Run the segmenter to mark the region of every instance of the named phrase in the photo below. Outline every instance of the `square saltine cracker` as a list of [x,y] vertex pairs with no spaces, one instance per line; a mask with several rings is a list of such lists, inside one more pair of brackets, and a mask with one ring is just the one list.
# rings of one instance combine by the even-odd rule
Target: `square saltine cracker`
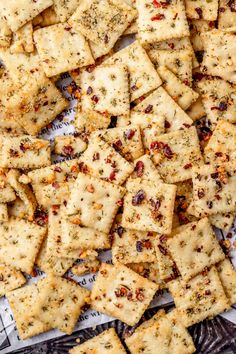
[[161,85],[161,80],[154,66],[148,56],[146,52],[142,47],[140,43],[136,39],[136,41],[113,55],[105,61],[105,64],[122,64],[127,66],[129,72],[130,86],[131,98],[131,102],[143,95],[155,89]]
[[49,331],[52,328],[44,323],[34,316],[35,306],[39,299],[39,290],[37,284],[33,284],[15,290],[7,293],[7,299],[13,313],[16,324],[17,329],[21,340],[24,340],[37,335],[41,333]]
[[174,0],[170,2],[162,2],[160,6],[156,5],[157,3],[150,0],[137,0],[136,5],[138,12],[138,31],[140,40],[142,44],[157,42],[159,42],[173,38],[179,38],[184,37],[189,35],[188,23],[186,18],[184,2],[181,0]]
[[236,82],[236,56],[235,58],[236,48],[235,35],[232,33],[227,33],[222,31],[218,29],[213,30],[202,34],[202,37],[205,51],[203,61],[201,64],[204,73],[210,75],[214,76],[218,76],[227,81],[229,81],[235,84]]
[[109,232],[122,199],[125,193],[125,189],[121,187],[105,181],[103,181],[80,172],[74,184],[67,204],[66,211],[66,215],[76,215],[80,221],[80,224],[89,227],[91,227],[99,231],[107,233]]
[[189,49],[173,50],[169,50],[151,49],[148,54],[155,67],[165,66],[175,74],[181,81],[190,86],[192,83],[193,55],[192,51]]
[[128,161],[132,161],[142,156],[144,152],[143,147],[142,136],[141,131],[139,125],[130,125],[126,127],[118,127],[110,129],[98,131],[92,135],[94,136],[98,135],[99,136],[106,141],[121,155]]
[[47,166],[51,164],[51,154],[50,145],[49,141],[41,139],[26,135],[22,135],[19,137],[12,137],[2,136],[0,140],[1,150],[1,159],[0,166],[4,168],[32,169]]
[[236,158],[236,126],[223,120],[220,120],[217,125],[210,139],[209,140],[207,145],[204,150],[204,157],[206,162],[214,164],[214,163],[219,164],[227,162],[234,162]]
[[94,309],[115,317],[129,325],[133,326],[139,321],[145,310],[146,310],[158,289],[157,285],[144,278],[125,266],[120,264],[114,266],[103,263],[101,266],[91,293],[91,300],[92,298],[91,307]]
[[138,178],[129,181],[128,192],[125,196],[124,201],[124,210],[122,218],[122,226],[130,229],[134,229],[142,231],[158,232],[165,234],[169,234],[171,231],[175,197],[176,190],[176,186],[162,183],[155,183]]
[[205,78],[198,83],[197,86],[200,91],[203,105],[207,116],[211,123],[214,128],[218,121],[222,119],[227,121],[231,123],[236,123],[236,85],[225,81],[219,78],[215,77],[216,78]]
[[75,12],[70,19],[69,22],[72,26],[80,31],[85,37],[101,47],[105,47],[108,49],[112,49],[117,40],[131,23],[136,15],[136,10],[134,9],[122,0],[118,1],[118,0],[85,0],[80,2],[80,4]]
[[155,140],[150,143],[149,147],[151,155],[159,173],[166,183],[175,183],[190,179],[192,175],[192,168],[203,165],[203,160],[200,149],[199,141],[196,128],[191,126],[190,128],[177,131],[158,136]]
[[163,81],[163,86],[168,93],[177,103],[183,110],[187,110],[197,99],[199,96],[199,94],[193,90],[187,85],[182,82],[173,72],[166,67],[165,66],[161,66],[158,68],[158,72],[160,76]]
[[20,287],[26,282],[26,280],[22,273],[14,268],[4,265],[0,265],[0,297],[4,295],[8,292]]
[[29,222],[23,219],[10,218],[8,222],[0,223],[1,240],[0,255],[0,263],[6,264],[21,270],[22,271],[30,274],[33,269],[34,263],[46,233],[46,228],[39,226],[35,223]]
[[208,219],[206,218],[187,224],[183,231],[178,232],[172,237],[167,240],[167,245],[172,257],[175,262],[182,277],[186,281],[200,273],[207,267],[210,267],[223,260],[225,256],[221,248]]
[[105,354],[126,354],[126,352],[117,334],[116,333],[114,328],[111,328],[104,331],[100,334],[78,346],[76,346],[69,350],[69,354],[81,354],[88,353],[97,352]]
[[169,283],[169,289],[172,295],[182,323],[187,327],[199,322],[217,315],[220,313],[229,309],[229,303],[223,288],[217,271],[215,267],[212,267],[207,273],[207,271],[198,275],[189,281],[187,282],[180,278],[175,279]]
[[105,141],[98,136],[91,138],[87,149],[81,156],[79,160],[81,164],[82,162],[86,167],[87,173],[95,177],[105,181],[120,185],[122,185],[130,175],[133,171],[133,165],[127,161],[117,152],[115,148],[110,145]]
[[204,165],[198,168],[193,168],[193,195],[194,205],[198,213],[202,213],[202,215],[210,215],[218,213],[222,213],[233,212],[236,210],[236,197],[235,193],[236,181],[236,167],[235,163],[228,163],[220,166],[216,167],[212,165]]
[[35,307],[35,317],[39,319],[44,325],[52,328],[56,328],[69,335],[72,333],[80,315],[82,307],[86,305],[89,301],[89,296],[90,292],[86,289],[81,287],[75,282],[71,280],[59,277],[49,275],[44,281],[38,284],[39,292],[39,299]]
[[52,26],[39,29],[34,32],[34,39],[39,55],[42,66],[47,76],[50,77],[88,65],[93,64],[94,60],[92,56],[88,42],[80,32],[66,23],[60,23]]
[[129,114],[130,106],[129,82],[128,77],[128,72],[126,66],[118,64],[110,64],[108,65],[102,65],[97,67],[91,72],[84,70],[81,75],[82,103],[82,111],[97,111],[100,113],[106,112],[107,114],[116,116],[118,115]]
[[12,31],[15,32],[25,24],[31,20],[44,10],[49,7],[53,5],[53,0],[40,0],[36,1],[28,0],[13,0],[5,2],[6,1],[2,0],[0,2],[1,11],[1,15],[3,15],[6,20]]
[[197,0],[185,0],[187,18],[194,19],[201,19],[211,21],[213,21],[217,20],[218,14],[218,0],[205,1]]
[[110,232],[112,239],[112,258],[114,264],[118,262],[123,264],[145,262],[154,262],[156,259],[154,243],[156,234],[151,232],[147,232],[127,229],[121,226],[121,217],[118,215],[112,228]]

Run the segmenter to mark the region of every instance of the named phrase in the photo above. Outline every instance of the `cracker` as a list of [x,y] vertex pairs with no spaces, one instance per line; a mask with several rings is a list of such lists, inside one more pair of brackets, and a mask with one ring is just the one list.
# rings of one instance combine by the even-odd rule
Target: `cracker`
[[97,259],[93,260],[88,259],[87,261],[86,259],[82,262],[78,263],[73,266],[71,270],[73,274],[74,274],[77,276],[82,276],[86,274],[94,273],[98,272],[101,264],[102,263],[98,260]]
[[21,270],[29,274],[32,271],[37,254],[46,232],[46,229],[35,224],[29,222],[23,219],[10,218],[8,222],[0,224],[1,237],[0,258],[0,262],[11,266]]
[[157,238],[156,245],[156,256],[158,264],[160,277],[161,280],[167,282],[177,277],[178,276],[178,272],[177,267],[168,249],[167,244],[167,237],[162,235]]
[[183,231],[176,234],[167,241],[168,248],[174,261],[175,261],[179,271],[184,280],[187,281],[203,271],[207,267],[209,267],[221,261],[225,258],[224,254],[215,235],[208,219],[204,218],[197,222],[194,222],[187,224]]
[[155,183],[138,178],[130,181],[128,193],[125,195],[124,202],[124,210],[122,218],[122,226],[127,228],[134,229],[141,231],[160,232],[160,233],[167,234],[171,232],[173,214],[176,186],[162,183]]
[[71,191],[66,210],[67,215],[77,215],[82,225],[93,228],[96,230],[103,232],[108,233],[110,229],[122,198],[125,192],[125,189],[108,182],[86,175],[79,173],[77,178]]
[[111,129],[103,130],[96,133],[95,134],[100,136],[106,141],[121,155],[128,161],[132,161],[143,155],[144,151],[143,150],[143,146],[141,133],[138,125],[131,125],[127,127],[119,127]]
[[229,2],[228,0],[220,0],[219,7],[218,24],[218,28],[224,31],[231,32],[235,32],[236,30],[236,16],[234,4],[233,2]]
[[151,142],[149,146],[150,152],[158,171],[163,179],[167,183],[174,183],[186,180],[191,178],[193,166],[201,166],[203,163],[197,132],[195,127],[189,127],[191,128],[168,133],[157,137],[156,140]]
[[185,0],[187,18],[194,19],[201,19],[210,21],[214,21],[217,19],[218,13],[218,0],[205,1],[197,0]]
[[34,39],[39,55],[41,63],[45,72],[48,77],[54,76],[64,72],[88,65],[93,64],[94,62],[89,46],[82,34],[75,29],[69,26],[68,23],[60,23],[55,25],[39,29],[34,32]]
[[135,19],[125,31],[123,34],[123,36],[134,34],[136,34],[138,31],[138,26],[137,19]]
[[75,180],[80,170],[79,162],[75,159],[59,163],[43,168],[39,169],[29,172],[26,178],[26,183],[32,183],[32,185],[38,204],[43,206],[47,208],[51,205],[61,204],[68,199],[69,195],[69,187]]
[[160,275],[159,266],[156,260],[155,262],[148,263],[150,262],[131,263],[126,264],[126,266],[134,271],[143,277],[146,278],[151,281],[158,284],[159,288],[159,289],[163,289],[166,287],[164,282],[160,279]]
[[11,117],[8,111],[9,103],[11,99],[12,95],[16,94],[16,88],[14,83],[10,76],[10,73],[5,69],[4,68],[2,75],[0,73],[0,126],[0,130],[3,135],[22,135],[26,132],[21,128],[20,124]]
[[[0,108],[0,133],[3,135],[8,135],[17,136],[25,134],[25,130],[20,126],[19,122],[15,121],[12,117],[10,117],[4,105],[1,105]],[[0,102],[1,103],[2,103],[2,99]]]
[[134,109],[136,111],[142,112],[146,114],[153,113],[159,115],[163,115],[165,116],[167,132],[177,130],[181,128],[185,128],[191,126],[192,122],[191,118],[181,109],[162,87],[160,87],[145,98],[142,102],[137,105]]
[[121,227],[121,217],[117,217],[115,222],[112,228],[111,233],[113,241],[112,244],[112,258],[114,264],[118,262],[123,264],[145,262],[154,262],[156,259],[154,246],[155,234],[156,233],[131,230]]
[[[231,228],[234,218],[234,213],[217,213],[208,216],[209,222],[214,226],[225,231],[226,233]],[[186,211],[187,211],[188,216],[195,221],[195,220],[205,216],[207,214],[197,212],[193,200],[191,200],[190,205],[189,203]]]
[[58,114],[68,107],[68,102],[54,84],[50,80],[43,76],[42,79],[35,81],[30,80],[30,82],[23,87],[20,91],[15,93],[11,98],[8,105],[7,110],[8,115],[22,126],[28,134],[34,135],[38,134],[41,129],[46,126],[54,120]]
[[168,347],[171,340],[171,323],[164,317],[159,318],[152,326],[134,332],[134,334],[126,339],[126,343],[131,353],[146,352],[144,351],[152,353],[155,352],[157,348],[161,348],[163,353],[168,353]]
[[161,348],[161,353],[191,354],[195,352],[196,348],[191,337],[184,326],[180,323],[171,319],[169,314],[162,314],[162,310],[160,310],[148,321],[144,322],[144,325],[139,326],[132,335],[125,340],[126,343],[131,353],[137,353],[141,352],[150,353],[155,353],[157,348]]
[[0,297],[4,295],[8,292],[17,288],[21,287],[26,281],[26,280],[22,273],[13,268],[4,265],[0,265]]
[[162,66],[158,68],[158,72],[160,76],[163,81],[163,86],[164,88],[167,92],[177,103],[183,110],[187,110],[191,105],[192,103],[196,101],[199,96],[197,92],[194,91],[188,86],[179,80],[178,77],[167,68],[163,66]]
[[42,271],[48,274],[52,274],[56,276],[63,276],[72,266],[76,260],[77,259],[69,258],[57,257],[52,255],[49,257],[47,253],[47,238],[46,238],[42,245],[39,253],[37,257],[35,262]]
[[34,51],[33,34],[33,26],[31,21],[27,23],[17,31],[18,32],[13,33],[13,41],[11,45],[10,51],[13,53],[23,53],[25,52],[30,53]]
[[153,49],[148,51],[148,55],[156,67],[162,66],[166,66],[170,70],[183,82],[191,87],[192,77],[192,57],[193,59],[192,51],[188,49],[176,50],[161,50]]
[[[142,332],[144,329],[152,327],[156,322],[157,321],[158,321],[162,318],[164,318],[166,314],[164,309],[161,309],[157,311],[150,319],[143,322],[137,327],[135,329],[135,333],[142,333]],[[131,335],[132,337],[132,334]]]
[[14,93],[21,88],[26,84],[30,85],[31,84],[33,85],[34,81],[41,80],[45,76],[42,69],[41,70],[38,54],[34,52],[29,54],[27,53],[11,53],[10,50],[6,49],[5,50],[0,48],[0,57],[10,77],[12,86],[12,92]]
[[0,165],[4,168],[18,168],[22,169],[39,168],[45,166],[50,165],[51,161],[50,156],[50,144],[47,140],[39,139],[27,135],[23,135],[19,137],[2,137],[0,142],[1,146],[1,161]]
[[129,88],[128,73],[126,67],[119,64],[111,64],[109,65],[103,65],[97,67],[91,72],[84,70],[81,75],[82,103],[82,111],[93,110],[97,111],[101,113],[106,112],[111,115],[117,115],[128,114],[130,109],[129,100]]
[[217,270],[221,281],[225,292],[228,299],[230,303],[230,305],[233,305],[236,301],[236,272],[231,263],[229,259],[226,259],[220,263],[217,267]]
[[203,40],[202,42],[201,33],[203,33],[209,31],[215,27],[215,26],[214,22],[203,20],[205,19],[194,19],[196,20],[191,20],[189,21],[190,25],[189,24],[190,30],[191,42],[193,47],[195,51],[203,51],[204,49]]
[[163,41],[172,38],[179,38],[184,37],[189,35],[188,25],[185,13],[185,9],[184,4],[182,0],[175,0],[170,3],[162,5],[159,7],[154,3],[150,0],[137,0],[136,5],[138,12],[138,22],[139,36],[142,44],[157,42]]
[[145,129],[147,127],[150,131],[152,127],[152,126],[156,128],[156,131],[158,128],[158,135],[162,134],[165,130],[164,123],[164,116],[156,113],[146,113],[139,111],[132,110],[130,111],[130,115],[129,117],[123,116],[118,117],[117,123],[117,127],[121,127],[129,125],[139,125],[143,133]]
[[221,213],[217,213],[219,214],[214,214],[209,217],[210,223],[216,227],[226,232],[227,232],[231,229],[233,222],[235,218],[235,214],[233,213],[227,213],[223,214]]
[[126,65],[128,69],[130,82],[131,102],[143,95],[155,89],[161,85],[161,80],[146,52],[142,47],[138,41],[135,42],[121,50],[116,53],[108,59],[105,63],[112,64],[118,64]]
[[184,37],[182,38],[172,38],[168,40],[150,44],[149,45],[145,45],[145,48],[148,50],[154,49],[158,50],[169,50],[173,49],[178,50],[186,49],[191,51],[192,52],[193,60],[193,66],[194,68],[199,66],[199,64],[197,60],[189,37]]
[[52,328],[43,323],[38,319],[33,316],[34,311],[35,309],[35,305],[39,299],[39,290],[36,283],[10,292],[7,295],[7,299],[9,303],[15,319],[18,332],[21,339],[24,340],[31,337],[47,331]]
[[74,157],[78,156],[86,149],[87,145],[81,138],[70,135],[65,135],[67,136],[56,136],[54,142],[54,152],[57,154],[68,157]]
[[[88,1],[82,1],[73,15],[70,19],[69,22],[72,26],[80,31],[87,38],[99,46],[111,49],[122,34],[130,24],[136,15],[136,11],[130,6],[123,1],[111,0],[90,0]],[[95,26],[94,25],[99,17],[99,25]]]
[[153,114],[151,113],[147,114],[143,112],[137,112],[133,110],[130,113],[130,117],[120,117],[118,118],[117,127],[121,127],[134,124],[139,126],[141,131],[143,145],[147,150],[152,140],[153,141],[158,136],[164,133],[165,129],[165,118],[163,115]]
[[174,309],[167,314],[167,317],[171,322],[173,326],[172,329],[172,336],[170,344],[170,352],[172,353],[180,354],[184,353],[188,354],[192,354],[196,352],[196,349],[193,340],[191,336],[187,330],[183,325],[181,322],[181,318],[179,318],[178,310]]
[[115,184],[122,185],[128,177],[133,171],[133,166],[128,162],[111,146],[106,142],[98,136],[92,139],[89,143],[87,149],[80,158],[80,163],[83,163],[86,168],[88,173],[93,176],[101,179],[105,181],[111,182]]
[[95,60],[102,57],[106,55],[111,51],[113,50],[111,49],[110,51],[110,49],[105,47],[101,47],[91,41],[89,41],[89,45],[91,50],[92,55]]
[[25,24],[31,20],[44,10],[53,4],[53,0],[40,0],[36,2],[35,1],[27,0],[16,1],[4,2],[4,0],[1,0],[0,6],[1,8],[1,13],[7,21],[8,24],[13,32],[15,32]]
[[40,295],[35,311],[35,316],[46,326],[59,329],[69,335],[71,334],[81,313],[82,307],[88,303],[90,292],[86,289],[81,287],[75,282],[60,277],[48,276],[43,283],[38,284]]
[[73,217],[69,218],[63,217],[61,221],[62,235],[63,247],[70,249],[80,249],[78,248],[87,249],[103,249],[110,248],[110,244],[109,235],[105,233],[97,231],[93,228],[83,227],[80,225],[76,224],[76,216],[74,219]]
[[103,263],[100,268],[96,281],[92,290],[91,297],[92,301],[91,305],[94,309],[115,317],[129,325],[133,326],[138,322],[154,296],[158,289],[157,285],[142,277],[123,265],[119,264],[115,266]]
[[236,83],[236,66],[235,55],[236,49],[235,38],[234,34],[230,33],[226,33],[217,29],[204,33],[202,36],[204,44],[205,52],[202,64],[202,68],[204,69],[204,73],[214,76],[218,76],[225,80]]
[[34,185],[41,184],[51,184],[54,182],[62,183],[63,182],[74,182],[80,170],[79,163],[79,159],[71,159],[73,160],[68,160],[61,162],[42,168],[28,172],[27,176],[24,182],[23,175],[20,179],[20,183],[21,182],[26,184],[31,183]]
[[170,38],[170,39],[158,42],[151,43],[145,47],[148,51],[152,49],[161,50],[173,50],[173,49],[178,51],[179,50],[186,49],[191,50],[193,51],[189,37],[183,37],[181,38]]
[[52,205],[60,205],[64,203],[68,199],[70,192],[70,187],[71,183],[67,182],[53,182],[50,184],[43,185],[45,184],[32,185],[35,196],[39,205],[44,208],[46,209],[50,207]]
[[0,202],[2,203],[6,203],[14,201],[16,198],[16,196],[14,190],[9,184],[7,181],[7,174],[8,170],[6,169],[1,169],[0,167]]
[[209,163],[224,163],[229,161],[231,162],[235,161],[236,139],[236,126],[223,120],[220,120],[217,125],[207,145],[204,150],[205,161]]
[[4,18],[0,18],[0,47],[10,47],[10,45],[12,38],[12,32],[9,27],[5,19]]
[[110,354],[125,354],[126,352],[119,338],[116,333],[114,328],[111,328],[106,330],[100,334],[78,346],[74,347],[73,348],[69,350],[69,354],[76,354],[91,353],[96,351],[97,353]]
[[130,178],[126,183],[126,188],[130,189],[129,188],[128,185],[129,185],[129,181],[132,179],[138,178],[142,178],[142,179],[154,182],[162,182],[160,175],[157,170],[149,155],[144,155],[133,162],[135,167],[134,170]]
[[61,222],[63,215],[63,208],[60,206],[53,206],[49,208],[48,217],[48,234],[46,250],[46,256],[48,259],[53,258],[71,258],[74,260],[78,259],[80,255],[81,251],[81,249],[71,250],[66,250],[66,252],[63,248],[63,243],[62,239],[63,239],[62,231]]
[[208,118],[214,127],[220,119],[226,120],[231,123],[236,123],[236,85],[233,85],[219,78],[215,78],[209,79],[205,78],[198,83],[198,88],[200,89],[203,105]]
[[106,129],[109,125],[111,120],[109,115],[105,114],[101,114],[97,112],[88,110],[89,111],[81,111],[81,107],[78,106],[77,111],[75,118],[75,127],[77,132],[80,133],[84,134],[86,136],[90,134],[92,132],[99,129]]
[[61,21],[62,23],[68,20],[68,19],[74,12],[78,6],[80,1],[78,0],[54,0],[54,5],[53,7],[55,11],[57,17],[60,23]]
[[7,174],[7,179],[10,185],[15,191],[16,195],[22,200],[25,206],[26,215],[29,221],[32,221],[34,217],[34,213],[36,209],[37,205],[37,203],[34,195],[32,191],[28,185],[25,185],[19,182],[20,172],[16,170],[12,170]]
[[215,267],[212,267],[209,272],[205,272],[198,275],[189,281],[186,282],[180,278],[174,280],[169,283],[169,288],[172,295],[182,323],[187,327],[204,320],[204,319],[213,317],[222,312],[229,309],[229,304],[216,269]]
[[210,215],[218,213],[226,213],[235,211],[236,205],[235,187],[236,179],[236,169],[234,164],[225,164],[219,167],[215,167],[211,165],[205,165],[201,167],[194,169],[193,174],[193,194],[194,204],[197,212],[202,213],[202,215]]
[[202,103],[202,100],[200,96],[189,108],[186,112],[190,118],[194,121],[198,120],[206,116],[206,113],[204,107]]

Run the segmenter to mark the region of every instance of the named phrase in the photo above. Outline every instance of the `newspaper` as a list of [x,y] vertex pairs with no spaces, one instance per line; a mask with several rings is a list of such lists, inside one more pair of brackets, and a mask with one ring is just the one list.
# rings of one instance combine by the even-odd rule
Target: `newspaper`
[[[10,353],[15,350],[64,335],[65,334],[57,330],[53,330],[43,334],[34,337],[28,340],[22,341],[19,338],[12,312],[5,297],[0,299],[0,354]],[[67,89],[72,80],[68,74],[63,74],[59,84],[60,88],[70,102],[70,107],[52,123],[48,127],[43,129],[40,137],[42,137],[53,141],[54,137],[58,135],[71,134],[75,131],[72,123],[75,115],[76,107],[77,102],[74,97],[68,94]],[[91,327],[108,322],[113,320],[114,318],[104,315],[96,311],[88,310],[80,316],[75,331]],[[81,277],[76,277],[72,274],[68,274],[84,288],[91,289],[96,276],[95,274],[91,274]],[[155,298],[150,307],[171,305],[173,301],[169,293],[165,292]],[[233,306],[231,310],[226,313],[222,314],[223,317],[236,324],[236,306]],[[105,262],[111,262],[111,255],[109,251],[100,253],[100,259]],[[228,235],[232,244],[236,241],[236,222]],[[29,279],[28,283],[37,282],[40,277],[44,276],[42,272],[38,271],[37,276]],[[231,251],[232,262],[236,268],[236,248]],[[227,235],[217,229],[217,236],[221,239],[227,238]]]

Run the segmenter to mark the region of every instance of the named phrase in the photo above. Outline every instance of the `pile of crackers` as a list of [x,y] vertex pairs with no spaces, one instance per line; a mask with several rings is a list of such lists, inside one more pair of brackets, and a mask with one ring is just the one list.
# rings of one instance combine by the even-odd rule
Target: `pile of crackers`
[[[134,328],[124,340],[131,353],[151,353],[192,354],[196,349],[187,330],[189,326],[228,310],[236,300],[236,274],[228,256],[229,248],[223,248],[216,236],[214,226],[228,233],[232,225],[236,209],[236,50],[236,1],[222,0],[135,0],[0,0],[0,57],[1,61],[0,94],[0,296],[6,295],[13,312],[19,334],[22,340],[56,328],[68,335],[72,333],[80,315],[90,307],[120,320]],[[67,71],[74,81],[66,88],[72,99],[77,99],[74,134],[59,136],[49,141],[39,136],[43,129],[47,129],[53,120],[69,106],[69,102],[56,84]],[[73,349],[69,353],[127,353],[113,328]],[[176,308],[168,313],[161,309],[151,320],[141,323],[142,316],[154,298],[164,289],[170,290]],[[91,292],[71,279],[71,273],[78,276],[98,272]],[[29,275],[34,276],[36,265],[46,276],[30,285],[26,284]],[[111,249],[112,263],[100,263],[99,251]],[[52,153],[61,156],[61,162],[52,163]],[[124,47],[124,40],[128,37],[130,43]]]

